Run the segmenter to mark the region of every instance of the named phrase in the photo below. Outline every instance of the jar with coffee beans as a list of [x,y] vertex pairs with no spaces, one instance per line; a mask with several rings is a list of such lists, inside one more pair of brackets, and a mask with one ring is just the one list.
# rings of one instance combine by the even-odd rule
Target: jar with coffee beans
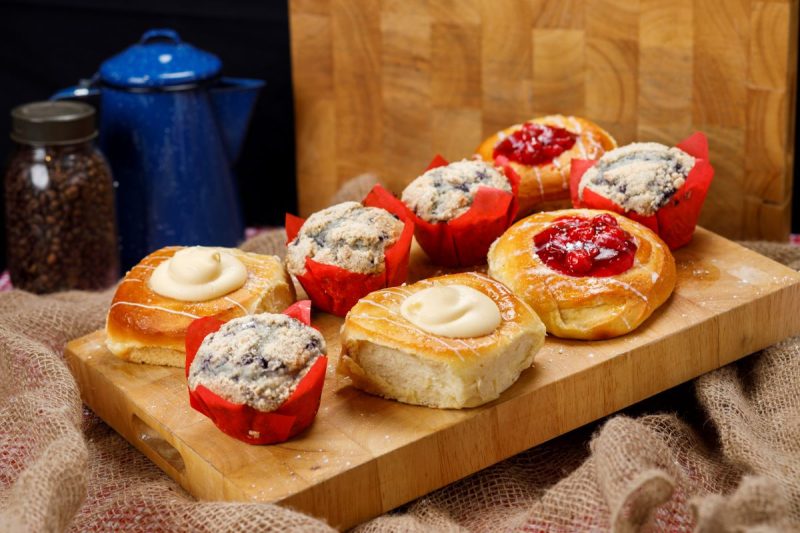
[[71,289],[93,290],[108,287],[119,277],[119,265],[112,175],[105,158],[95,145],[94,139],[97,135],[94,108],[84,103],[65,101],[47,101],[21,105],[12,110],[12,138],[16,143],[5,177],[5,199],[8,266],[14,287],[37,293],[46,293]]

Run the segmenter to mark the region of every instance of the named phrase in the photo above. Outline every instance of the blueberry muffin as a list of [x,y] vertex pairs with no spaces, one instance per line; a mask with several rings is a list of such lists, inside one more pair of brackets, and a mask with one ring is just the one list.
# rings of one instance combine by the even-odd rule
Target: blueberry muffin
[[344,202],[322,210],[311,215],[302,226],[296,237],[288,244],[286,261],[288,272],[298,276],[306,272],[305,259],[310,258],[319,263],[336,266],[352,272],[367,274],[376,274],[385,270],[384,257],[385,250],[398,240],[404,228],[403,222],[391,213],[381,208],[364,206],[357,202]]
[[325,354],[326,347],[324,338],[317,330],[291,317],[281,314],[264,313],[235,319],[226,323],[217,331],[208,335],[203,341],[189,369],[188,382],[190,391],[194,391],[200,385],[226,400],[236,404],[245,404],[259,411],[270,412],[275,410],[287,400],[317,359]]
[[428,170],[408,185],[402,194],[402,201],[420,218],[431,223],[446,222],[468,212],[480,187],[489,187],[512,193],[512,187],[504,173],[486,162],[475,160],[462,160]]
[[632,211],[643,216],[650,216],[667,204],[674,195],[684,184],[695,163],[695,158],[678,148],[665,146],[659,143],[650,142],[630,144],[605,153],[592,168],[588,169],[582,176],[578,191],[581,201],[586,188],[616,203],[626,211]]

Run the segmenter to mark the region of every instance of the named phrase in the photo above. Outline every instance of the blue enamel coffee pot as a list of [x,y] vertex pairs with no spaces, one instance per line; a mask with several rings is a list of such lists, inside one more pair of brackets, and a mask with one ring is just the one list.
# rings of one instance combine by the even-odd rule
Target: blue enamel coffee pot
[[166,28],[147,31],[138,43],[102,63],[99,72],[91,81],[58,92],[53,99],[100,97],[100,146],[108,158],[117,183],[117,212],[123,268],[128,269],[151,251],[167,245],[206,245],[233,246],[243,239],[244,225],[232,167],[240,152],[254,104],[264,81],[220,77],[221,63],[218,57],[183,42],[175,31]]

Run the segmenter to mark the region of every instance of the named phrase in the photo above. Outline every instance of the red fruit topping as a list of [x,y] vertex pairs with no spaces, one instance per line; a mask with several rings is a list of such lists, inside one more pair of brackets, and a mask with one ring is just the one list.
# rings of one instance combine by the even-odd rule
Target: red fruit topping
[[564,274],[577,277],[587,276],[604,277],[621,274],[632,266],[637,248],[632,235],[620,228],[616,219],[608,214],[601,214],[590,219],[578,216],[569,216],[556,219],[548,228],[534,236],[535,251],[539,258],[549,267]]
[[565,151],[570,149],[576,143],[577,135],[563,128],[528,122],[519,129],[502,140],[494,148],[493,157],[503,156],[512,161],[526,165],[540,165],[548,163]]

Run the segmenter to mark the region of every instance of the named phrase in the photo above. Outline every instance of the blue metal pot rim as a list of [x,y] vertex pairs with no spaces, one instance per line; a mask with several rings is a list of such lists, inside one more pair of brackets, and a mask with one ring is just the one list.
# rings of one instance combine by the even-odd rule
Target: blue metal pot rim
[[112,83],[106,80],[99,79],[91,83],[87,88],[101,88],[105,87],[120,91],[140,94],[145,93],[156,93],[185,91],[214,85],[222,79],[222,76],[218,74],[210,78],[195,81],[182,84],[146,87],[138,87],[118,85]]

